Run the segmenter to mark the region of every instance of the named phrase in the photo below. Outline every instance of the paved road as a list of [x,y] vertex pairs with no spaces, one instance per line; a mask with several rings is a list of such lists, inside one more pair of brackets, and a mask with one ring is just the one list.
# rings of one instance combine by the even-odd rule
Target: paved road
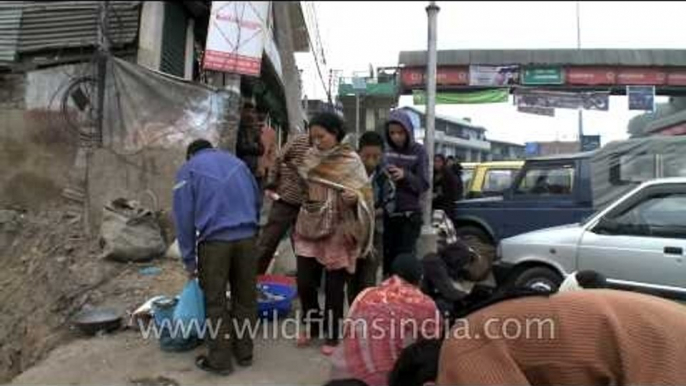
[[293,341],[284,339],[271,340],[257,339],[255,351],[256,359],[253,367],[245,369],[237,367],[235,373],[227,377],[222,377],[196,370],[193,359],[204,349],[183,353],[167,353],[160,350],[156,341],[144,341],[138,332],[128,331],[109,336],[80,339],[53,351],[46,360],[16,378],[12,384],[17,385],[31,385],[46,384],[72,385],[133,384],[132,380],[143,379],[154,379],[161,376],[174,380],[181,385],[273,385],[278,384],[301,385],[320,385],[326,382],[329,369],[328,359],[320,354],[317,347],[302,349],[296,348]]

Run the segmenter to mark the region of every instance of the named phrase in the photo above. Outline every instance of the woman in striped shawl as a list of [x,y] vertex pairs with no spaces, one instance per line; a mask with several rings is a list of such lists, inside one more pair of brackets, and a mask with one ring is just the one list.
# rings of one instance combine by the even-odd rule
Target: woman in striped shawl
[[[307,184],[307,196],[299,214],[294,235],[294,246],[297,257],[297,276],[298,290],[303,310],[304,322],[308,329],[298,340],[299,345],[307,345],[312,337],[315,322],[319,325],[319,335],[327,340],[321,351],[326,355],[331,355],[340,338],[340,326],[343,316],[345,297],[345,286],[351,275],[355,272],[357,259],[366,256],[372,248],[374,227],[374,207],[372,187],[363,164],[353,147],[344,142],[345,132],[343,121],[336,114],[322,113],[313,118],[310,123],[311,137],[314,146],[307,153],[298,171]],[[326,272],[325,285],[325,316],[321,316],[317,292],[324,271]],[[325,325],[326,331],[321,330]]]

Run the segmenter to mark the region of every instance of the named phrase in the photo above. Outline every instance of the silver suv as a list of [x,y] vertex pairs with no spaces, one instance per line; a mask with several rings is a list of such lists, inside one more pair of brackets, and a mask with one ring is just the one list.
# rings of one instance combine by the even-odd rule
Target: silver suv
[[636,290],[671,297],[686,298],[686,199],[686,178],[668,178],[654,180],[644,183],[621,198],[605,209],[595,214],[582,223],[539,230],[502,240],[498,248],[498,259],[494,268],[497,277],[506,279],[509,285],[523,286],[542,289],[556,289],[566,275],[578,270],[594,270],[605,275],[613,287]]

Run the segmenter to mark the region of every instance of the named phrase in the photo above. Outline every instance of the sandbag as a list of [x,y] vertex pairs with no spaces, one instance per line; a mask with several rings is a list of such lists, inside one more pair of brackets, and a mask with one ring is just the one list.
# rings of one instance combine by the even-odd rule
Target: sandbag
[[161,256],[166,252],[166,245],[159,225],[153,212],[140,206],[137,202],[120,198],[105,206],[103,210],[103,217],[100,233],[100,244],[103,249],[102,257],[109,260],[121,262],[145,262]]

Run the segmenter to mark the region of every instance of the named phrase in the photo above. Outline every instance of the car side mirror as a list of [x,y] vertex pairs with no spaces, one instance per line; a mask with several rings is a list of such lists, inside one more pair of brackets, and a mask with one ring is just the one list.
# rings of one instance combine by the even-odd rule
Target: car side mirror
[[605,234],[609,235],[616,234],[619,228],[618,224],[614,221],[605,217],[602,217],[592,231],[597,234]]

